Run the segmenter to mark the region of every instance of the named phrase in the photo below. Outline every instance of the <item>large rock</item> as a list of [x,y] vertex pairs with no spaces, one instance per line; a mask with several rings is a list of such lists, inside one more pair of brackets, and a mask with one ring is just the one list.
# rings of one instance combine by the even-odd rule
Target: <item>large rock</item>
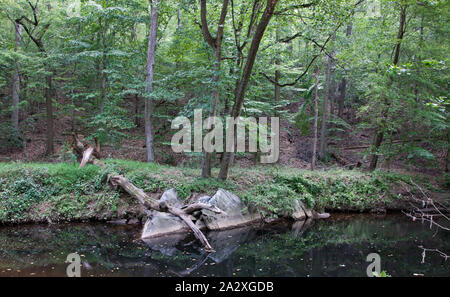
[[197,201],[199,203],[209,203],[209,200],[212,198],[209,196],[204,196],[200,197]]
[[162,202],[165,202],[167,205],[175,207],[180,208],[183,206],[183,203],[179,200],[176,192],[175,189],[171,188],[171,189],[165,191],[159,200]]
[[291,216],[294,220],[303,220],[307,218],[306,214],[302,206],[303,203],[301,201],[297,200],[294,203],[294,210]]
[[244,211],[245,207],[239,197],[223,189],[219,189],[214,196],[209,199],[208,203],[217,207],[227,214],[217,214],[205,209],[202,210],[202,218],[207,228],[211,230],[221,230],[250,224],[261,220],[260,214],[256,211]]
[[191,229],[179,218],[169,213],[162,212],[152,211],[152,217],[147,220],[144,226],[143,231],[141,237],[142,239],[147,238],[152,238],[166,235],[170,234],[187,232]]
[[303,202],[299,200],[296,200],[294,206],[294,211],[291,215],[292,218],[296,220],[302,220],[308,218],[312,218],[313,216],[313,212],[305,206]]
[[[147,220],[144,226],[141,238],[153,238],[170,234],[188,232],[190,229],[180,218],[169,213],[154,211],[152,211],[152,217]],[[180,207],[183,205],[181,201],[178,200],[177,194],[174,189],[170,189],[165,191],[161,197],[159,201],[163,201],[168,205],[176,207]]]

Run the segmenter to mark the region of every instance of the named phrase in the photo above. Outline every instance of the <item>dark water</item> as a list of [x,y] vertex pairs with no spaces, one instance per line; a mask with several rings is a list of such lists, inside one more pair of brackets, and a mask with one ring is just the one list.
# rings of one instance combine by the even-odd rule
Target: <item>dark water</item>
[[448,233],[430,231],[429,226],[418,222],[413,222],[400,215],[377,217],[365,215],[339,215],[330,219],[310,222],[284,223],[263,227],[243,228],[219,232],[210,232],[207,236],[217,253],[205,254],[194,238],[180,235],[144,242],[139,239],[140,226],[113,226],[105,224],[70,224],[46,226],[26,226],[0,227],[0,276],[66,276],[67,254],[76,252],[81,255],[83,266],[81,270],[82,276],[366,276],[366,255],[375,252],[381,256],[381,268],[393,276],[450,276],[450,263],[434,253],[428,253],[423,264],[421,246],[450,252],[450,237]]

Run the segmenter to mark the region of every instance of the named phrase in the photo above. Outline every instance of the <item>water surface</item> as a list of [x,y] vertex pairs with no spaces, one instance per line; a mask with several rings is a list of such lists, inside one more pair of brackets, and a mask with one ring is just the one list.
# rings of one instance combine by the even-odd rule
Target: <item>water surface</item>
[[284,222],[268,226],[248,227],[218,232],[209,232],[207,236],[217,253],[205,254],[193,236],[175,235],[143,242],[139,240],[141,226],[114,226],[107,224],[81,224],[6,226],[0,227],[0,276],[66,276],[67,254],[76,252],[80,255],[83,263],[81,270],[82,276],[366,276],[367,255],[374,252],[380,254],[382,270],[393,276],[450,276],[450,262],[433,253],[428,253],[423,264],[421,246],[450,251],[450,237],[448,233],[430,231],[428,225],[410,221],[402,215],[390,215],[383,217],[364,215],[334,215],[331,219],[291,223]]

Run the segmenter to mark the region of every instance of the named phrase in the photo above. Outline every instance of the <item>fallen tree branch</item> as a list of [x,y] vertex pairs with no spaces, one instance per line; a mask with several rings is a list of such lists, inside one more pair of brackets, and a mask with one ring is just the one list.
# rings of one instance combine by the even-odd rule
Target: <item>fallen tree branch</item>
[[422,247],[424,246],[419,246],[419,248],[421,248],[423,252],[422,253],[422,259],[421,263],[423,264],[424,262],[425,264],[426,252],[433,252],[437,253],[437,254],[445,259],[446,262],[447,260],[450,256],[443,252],[437,249],[429,249]]
[[81,162],[79,168],[83,168],[88,162],[95,148],[89,147],[83,153],[82,161]]
[[198,210],[205,209],[209,210],[216,213],[221,213],[226,215],[226,213],[215,206],[203,203],[196,203],[184,207],[183,210],[184,212],[189,214],[194,212]]
[[[443,205],[435,201],[417,184],[411,179],[411,184],[420,190],[422,195],[422,199],[417,198],[410,190],[408,186],[403,182],[403,186],[406,191],[411,195],[412,199],[416,204],[410,203],[412,208],[409,212],[402,211],[406,216],[410,218],[414,221],[419,220],[430,223],[430,230],[434,226],[437,228],[436,231],[439,230],[450,231],[450,227],[447,226],[441,223],[436,223],[435,217],[441,218],[445,222],[450,222],[450,218],[445,214],[449,214],[449,209]],[[426,253],[429,252],[437,253],[440,256],[447,260],[449,255],[435,248],[434,249],[426,248],[422,246],[418,247],[422,249],[422,263],[425,263]]]
[[[213,249],[202,232],[192,220],[191,213],[198,210],[207,209],[217,213],[225,213],[218,208],[204,203],[196,203],[179,208],[169,205],[165,202],[154,199],[149,196],[141,189],[137,187],[122,175],[114,175],[108,174],[108,179],[111,184],[116,187],[119,186],[132,197],[138,200],[138,201],[144,208],[147,216],[151,216],[151,210],[163,212],[168,212],[180,218],[192,231],[196,237],[204,246],[207,252],[213,252]],[[105,168],[105,164],[96,157],[95,150],[92,146],[86,146],[75,133],[72,138],[71,143],[75,152],[81,159],[80,168],[84,167],[86,164],[91,163],[102,168]]]

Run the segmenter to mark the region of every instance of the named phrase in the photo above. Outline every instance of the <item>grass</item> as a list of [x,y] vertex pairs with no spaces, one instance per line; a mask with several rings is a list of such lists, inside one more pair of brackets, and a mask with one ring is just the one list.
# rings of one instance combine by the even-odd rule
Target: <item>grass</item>
[[[107,167],[106,171],[91,165],[78,170],[78,164],[72,163],[47,164],[39,163],[22,163],[18,162],[0,163],[0,222],[9,223],[86,220],[107,220],[117,218],[140,217],[144,215],[136,202],[124,193],[113,189],[108,185],[106,172],[123,174],[137,186],[149,193],[161,193],[170,188],[175,188],[181,200],[186,199],[193,193],[213,195],[219,187],[237,194],[247,205],[255,206],[263,215],[270,216],[284,215],[292,211],[294,201],[299,198],[310,207],[319,210],[367,211],[376,208],[393,208],[401,201],[396,190],[401,182],[409,183],[410,177],[398,174],[378,171],[371,173],[335,169],[326,171],[312,171],[272,166],[259,166],[248,168],[232,167],[228,181],[223,181],[213,178],[208,179],[200,178],[200,169],[153,164],[131,161],[110,159],[106,161]],[[212,173],[217,176],[218,168]]]

